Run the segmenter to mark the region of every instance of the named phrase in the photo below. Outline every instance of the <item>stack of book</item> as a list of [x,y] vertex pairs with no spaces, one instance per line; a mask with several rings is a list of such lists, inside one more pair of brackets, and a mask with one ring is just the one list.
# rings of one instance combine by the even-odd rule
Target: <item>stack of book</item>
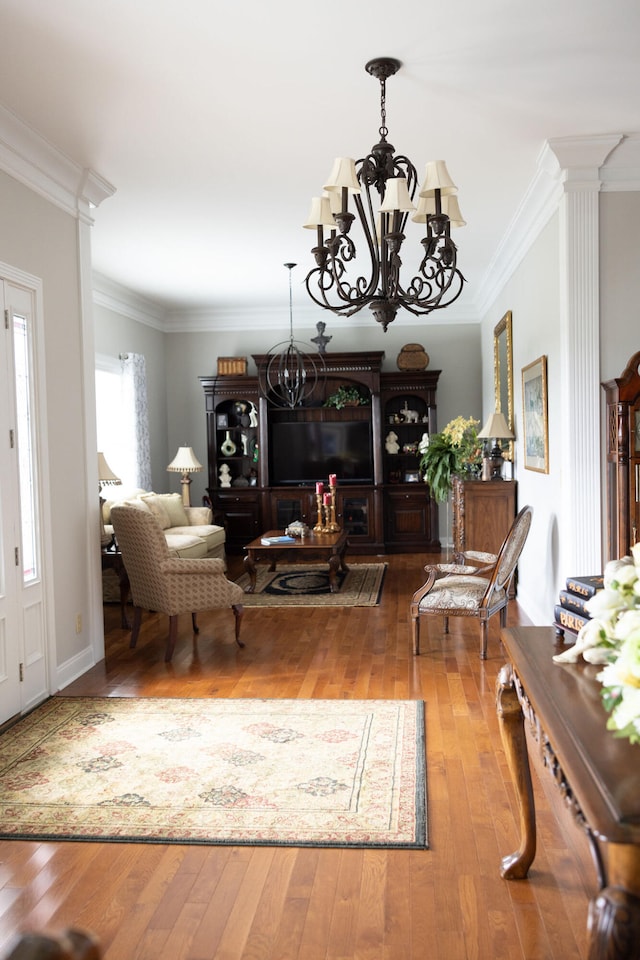
[[566,578],[566,589],[560,591],[559,602],[554,608],[554,621],[557,633],[562,634],[566,632],[577,634],[582,626],[589,620],[590,616],[586,608],[586,602],[599,590],[603,588],[603,575],[592,575]]

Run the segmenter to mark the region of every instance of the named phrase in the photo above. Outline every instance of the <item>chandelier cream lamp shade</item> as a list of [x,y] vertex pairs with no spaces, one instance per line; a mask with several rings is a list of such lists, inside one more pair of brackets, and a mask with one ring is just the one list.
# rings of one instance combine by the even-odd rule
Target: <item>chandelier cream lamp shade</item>
[[180,446],[176,455],[167,468],[167,472],[175,472],[181,474],[182,495],[184,506],[190,506],[190,494],[189,489],[191,481],[189,474],[202,471],[203,467],[197,459],[191,447],[187,446]]
[[504,460],[499,440],[513,440],[515,437],[508,425],[503,413],[496,411],[489,416],[482,429],[478,434],[479,439],[494,440],[494,445],[491,449],[489,456],[484,456],[482,480],[502,480],[502,469]]
[[104,499],[101,495],[102,487],[108,485],[112,485],[121,484],[121,480],[114,472],[109,465],[103,453],[97,452],[98,466],[99,495],[100,519],[100,533],[101,547],[106,548],[110,546],[113,539],[112,535],[106,532],[104,525],[103,512],[103,507]]
[[[380,83],[380,113],[379,142],[361,159],[337,157],[323,186],[323,195],[314,197],[304,228],[316,231],[316,244],[311,250],[315,263],[305,279],[306,291],[316,304],[340,316],[349,317],[367,306],[385,331],[401,308],[419,317],[450,305],[461,295],[465,280],[457,265],[457,247],[450,235],[451,228],[465,226],[457,201],[458,189],[442,159],[426,162],[422,183],[413,162],[387,141],[386,81],[401,69],[400,60],[385,57],[369,60],[364,69]],[[422,229],[410,226],[409,218]]]

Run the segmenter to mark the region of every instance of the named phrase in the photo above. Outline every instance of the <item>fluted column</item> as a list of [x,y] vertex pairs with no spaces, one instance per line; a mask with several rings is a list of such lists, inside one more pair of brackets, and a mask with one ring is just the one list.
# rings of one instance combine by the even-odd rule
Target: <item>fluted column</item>
[[600,426],[599,237],[599,194],[601,186],[600,169],[621,138],[615,135],[589,138],[563,138],[549,141],[545,162],[562,184],[563,194],[559,206],[561,343],[560,372],[561,409],[549,412],[552,417],[560,416],[562,425],[562,469],[560,527],[561,569],[599,572],[602,566],[601,467],[603,455]]

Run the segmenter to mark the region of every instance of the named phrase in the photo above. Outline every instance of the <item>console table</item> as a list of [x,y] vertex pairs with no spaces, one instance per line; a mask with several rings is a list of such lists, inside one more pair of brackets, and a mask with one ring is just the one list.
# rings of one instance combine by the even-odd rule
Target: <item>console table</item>
[[587,833],[598,875],[599,890],[590,905],[588,922],[589,960],[636,960],[640,955],[640,747],[615,737],[606,728],[607,715],[601,703],[599,682],[594,679],[599,669],[586,663],[555,665],[552,655],[566,648],[551,627],[521,627],[502,630],[501,636],[509,662],[502,668],[497,683],[497,707],[504,747],[517,790],[520,809],[521,845],[516,852],[503,858],[501,875],[508,880],[525,878],[536,853],[535,810],[525,731],[525,717],[544,761],[577,820]]

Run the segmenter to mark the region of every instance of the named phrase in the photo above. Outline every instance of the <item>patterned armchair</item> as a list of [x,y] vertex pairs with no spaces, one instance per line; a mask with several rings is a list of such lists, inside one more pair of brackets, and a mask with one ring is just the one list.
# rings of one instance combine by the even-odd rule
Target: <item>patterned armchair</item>
[[134,619],[130,644],[131,649],[136,646],[140,628],[143,609],[165,613],[171,618],[164,661],[171,661],[177,636],[177,618],[180,613],[191,612],[193,629],[197,634],[196,612],[223,607],[232,607],[235,617],[235,640],[239,647],[245,646],[239,638],[243,609],[243,590],[225,577],[224,561],[216,558],[180,558],[171,555],[160,524],[148,510],[139,508],[133,503],[112,506],[111,516],[116,538],[129,579],[134,608]]
[[427,580],[414,594],[409,608],[412,624],[413,651],[416,656],[420,651],[420,617],[424,615],[442,615],[444,619],[444,633],[448,632],[449,616],[477,617],[480,621],[481,643],[480,658],[486,660],[487,648],[488,621],[495,613],[500,612],[500,625],[505,627],[510,585],[521,553],[529,532],[532,516],[532,508],[526,505],[518,514],[495,559],[490,555],[465,556],[464,560],[488,557],[484,567],[452,564],[426,565],[425,570],[428,575]]

